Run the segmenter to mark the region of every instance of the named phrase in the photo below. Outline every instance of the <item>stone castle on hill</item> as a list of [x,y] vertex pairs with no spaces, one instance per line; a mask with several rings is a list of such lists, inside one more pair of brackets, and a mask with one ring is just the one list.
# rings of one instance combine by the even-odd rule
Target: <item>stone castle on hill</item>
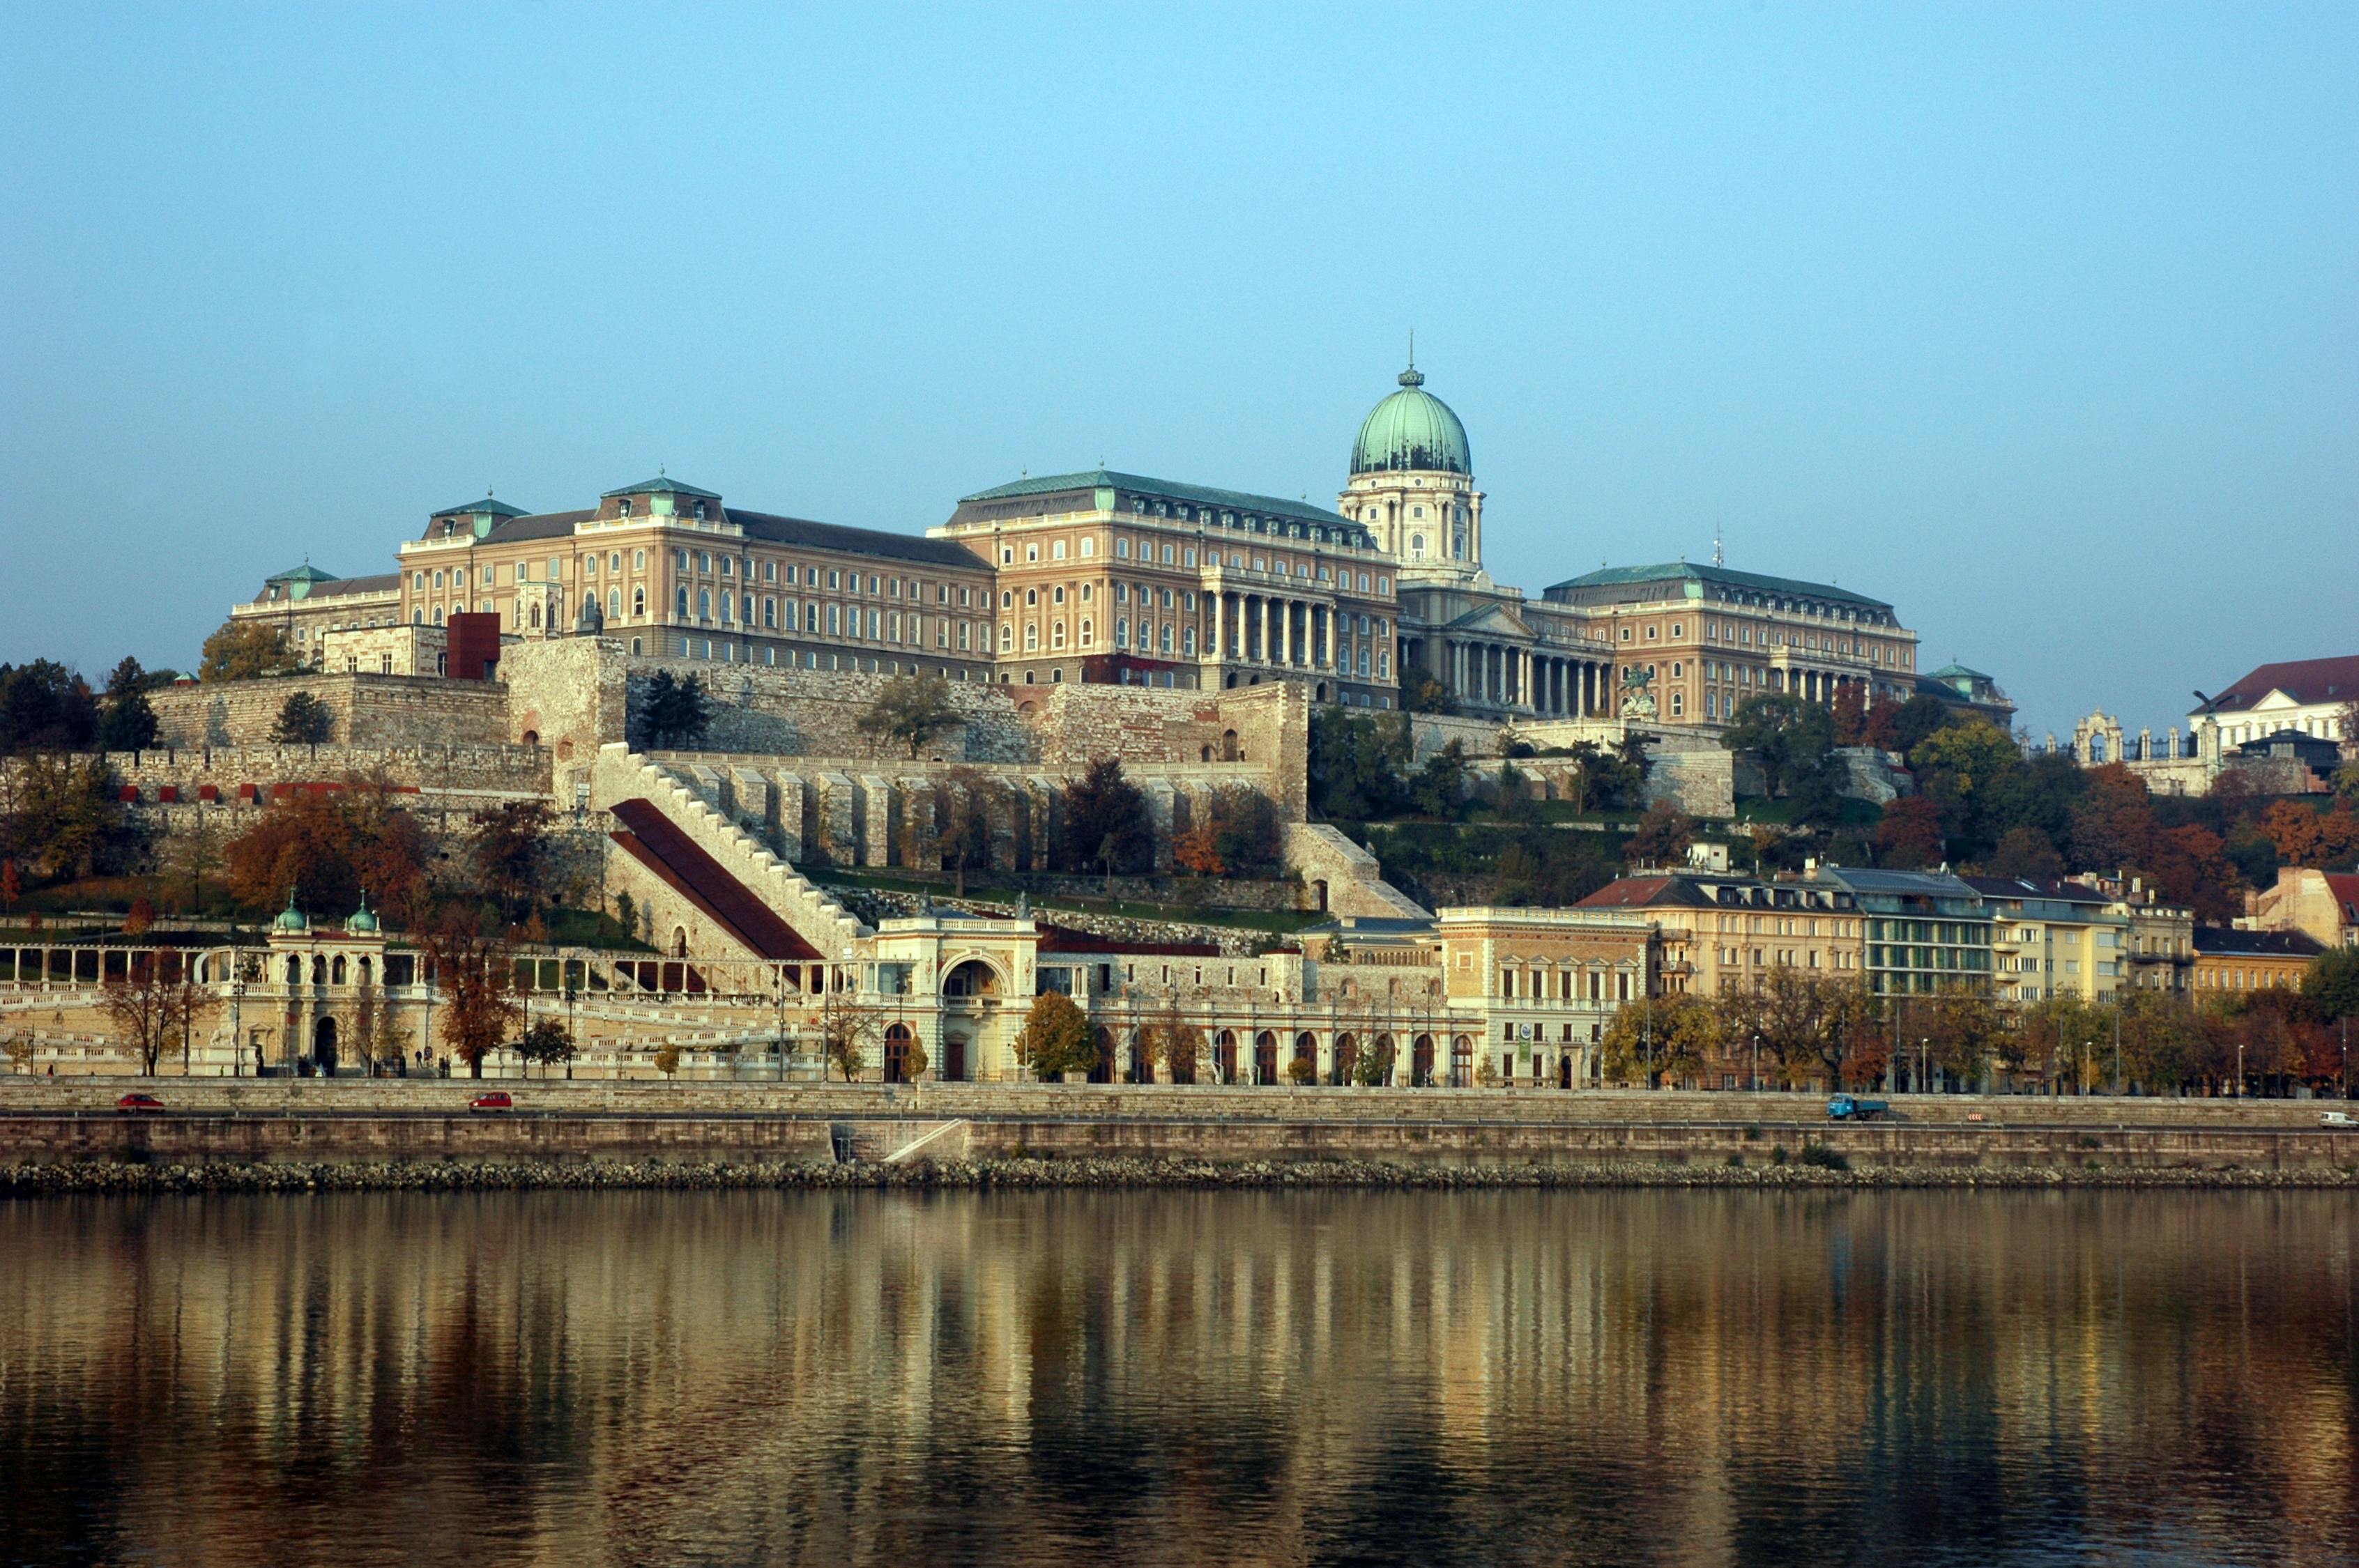
[[[1734,782],[1720,732],[1749,695],[1902,699],[1919,688],[1916,639],[1886,603],[1833,587],[1682,562],[1573,575],[1535,597],[1496,583],[1483,566],[1487,514],[1463,426],[1411,367],[1362,424],[1334,509],[1103,469],[1009,481],[967,494],[922,538],[760,512],[660,472],[576,509],[536,514],[491,496],[432,513],[385,576],[341,578],[308,566],[273,577],[232,618],[277,627],[308,667],[299,676],[176,687],[155,696],[162,750],[114,760],[122,789],[171,833],[301,790],[373,784],[399,791],[430,832],[450,839],[484,806],[538,796],[558,809],[560,868],[584,903],[631,912],[639,950],[549,955],[590,1073],[643,1076],[664,1043],[701,1076],[813,1074],[829,1011],[848,1002],[877,1019],[871,1076],[1013,1077],[1024,1014],[1043,990],[1073,997],[1103,1041],[1098,1076],[1595,1084],[1604,1026],[1625,1003],[1684,989],[1738,914],[1669,920],[1658,907],[1425,910],[1387,883],[1369,853],[1307,812],[1308,732],[1314,706],[1411,713],[1419,755],[1455,741],[1495,758],[1510,736],[1544,747],[1647,738],[1651,793],[1725,815]],[[1228,928],[1059,914],[894,892],[879,879],[940,878],[957,855],[980,872],[1046,878],[1070,781],[1109,754],[1145,792],[1158,870],[1239,790],[1266,798],[1277,819],[1285,880],[1217,891],[1323,913],[1333,924],[1277,946]],[[255,949],[224,949],[198,962],[238,1003],[191,1052],[202,1070],[354,1063],[372,1030],[432,1054],[432,988],[418,953],[361,916],[342,925],[296,909]],[[1777,910],[1799,939],[1729,946],[1712,974],[1788,965],[1843,974],[1866,966],[1867,896],[1836,884],[1779,893],[1722,875],[1705,903]],[[896,676],[940,676],[959,721],[911,754],[858,723]],[[643,730],[655,681],[697,676],[712,706],[694,751],[660,750]],[[279,706],[300,689],[333,715],[332,745],[266,745]],[[1181,1013],[1205,1032],[1201,1063],[1148,1061],[1152,1022]],[[104,1054],[59,1003],[49,1050]],[[1552,794],[1570,763],[1538,755],[1516,765]],[[1956,696],[2005,719],[2004,699],[1986,683]]]
[[[274,577],[233,618],[274,623],[315,667],[416,676],[448,672],[452,615],[493,615],[503,644],[586,634],[608,639],[635,657],[815,672],[937,673],[951,680],[1020,686],[1122,685],[1213,692],[1283,681],[1305,687],[1313,700],[1381,710],[1413,708],[1522,726],[1647,726],[1711,738],[1747,697],[1773,691],[1828,701],[1846,687],[1897,701],[1919,689],[1916,638],[1887,603],[1840,588],[1682,561],[1573,575],[1535,597],[1495,582],[1484,567],[1485,511],[1464,426],[1412,365],[1362,423],[1335,508],[1102,469],[1018,480],[970,493],[924,538],[758,512],[666,475],[605,491],[590,508],[534,514],[492,496],[434,512],[386,574],[342,579],[307,565]],[[1979,687],[1932,680],[1926,688],[2007,721],[2013,709],[1984,676]]]

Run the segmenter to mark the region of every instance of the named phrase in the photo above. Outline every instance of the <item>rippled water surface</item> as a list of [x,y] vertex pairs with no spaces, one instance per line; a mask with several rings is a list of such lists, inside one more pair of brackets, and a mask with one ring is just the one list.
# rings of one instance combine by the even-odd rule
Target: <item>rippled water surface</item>
[[2355,1200],[2345,1195],[1799,1195],[1640,1192],[1539,1195],[515,1195],[71,1200],[0,1205],[0,1562],[206,1563],[2353,1563],[2359,1547],[2359,1371],[2354,1361]]

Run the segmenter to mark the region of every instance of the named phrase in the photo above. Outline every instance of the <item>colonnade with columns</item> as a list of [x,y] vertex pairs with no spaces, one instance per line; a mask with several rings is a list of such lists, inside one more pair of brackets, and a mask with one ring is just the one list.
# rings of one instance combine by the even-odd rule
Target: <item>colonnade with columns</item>
[[1383,618],[1356,615],[1326,600],[1233,589],[1215,589],[1208,593],[1209,608],[1206,654],[1225,664],[1252,665],[1351,679],[1389,683],[1391,677],[1390,627]]
[[1538,718],[1560,719],[1614,718],[1619,713],[1612,661],[1571,656],[1538,647],[1472,639],[1441,639],[1425,667],[1444,683],[1458,702],[1471,707],[1501,708]]

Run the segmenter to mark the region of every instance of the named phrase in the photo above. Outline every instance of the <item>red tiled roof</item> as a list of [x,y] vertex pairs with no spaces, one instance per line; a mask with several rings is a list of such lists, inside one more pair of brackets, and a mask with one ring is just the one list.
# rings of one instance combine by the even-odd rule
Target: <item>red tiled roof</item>
[[2345,925],[2359,925],[2359,874],[2346,873],[2326,873],[2325,878],[2331,895],[2340,907],[2342,923]]
[[2347,656],[2268,664],[2258,667],[2213,698],[2208,708],[2198,711],[2237,712],[2247,710],[2275,689],[2282,692],[2303,706],[2359,699],[2359,655]]
[[748,948],[766,959],[797,961],[820,959],[821,953],[647,800],[635,799],[615,804],[612,813],[625,829],[609,835],[615,843]]

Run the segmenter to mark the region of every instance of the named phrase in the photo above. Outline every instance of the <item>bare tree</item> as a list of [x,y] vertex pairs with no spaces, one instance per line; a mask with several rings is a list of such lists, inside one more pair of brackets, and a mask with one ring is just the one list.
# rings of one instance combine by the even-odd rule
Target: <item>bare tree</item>
[[868,1047],[878,1040],[883,1023],[878,1009],[860,1002],[841,989],[842,971],[831,970],[827,989],[821,993],[819,1027],[823,1075],[830,1065],[842,1073],[846,1082],[856,1081],[864,1071]]
[[215,1003],[212,994],[194,981],[191,967],[177,953],[134,955],[121,975],[109,978],[103,986],[103,1011],[116,1033],[136,1052],[144,1075],[154,1076],[164,1050],[184,1042]]

